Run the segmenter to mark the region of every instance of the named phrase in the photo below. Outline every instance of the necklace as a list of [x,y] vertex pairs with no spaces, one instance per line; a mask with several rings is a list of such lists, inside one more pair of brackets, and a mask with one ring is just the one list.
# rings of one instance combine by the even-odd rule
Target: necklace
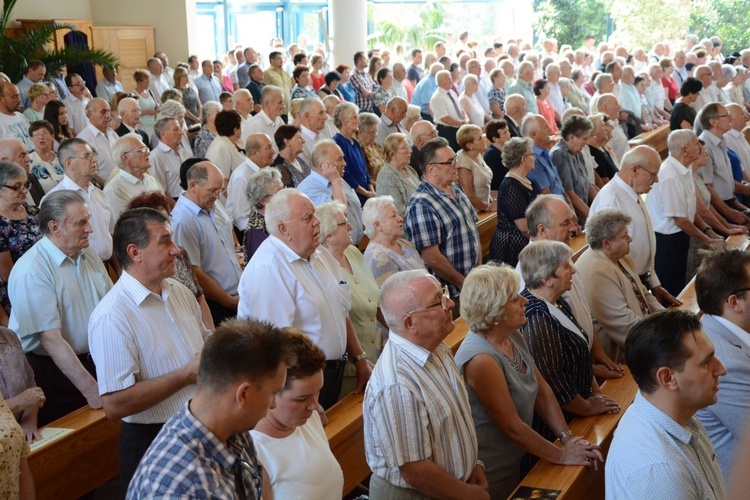
[[539,294],[533,290],[527,288],[527,289],[531,295],[532,295],[538,299],[548,303],[554,306],[554,307],[558,307],[556,303],[553,303]]
[[511,365],[515,371],[520,372],[523,364],[520,351],[510,342],[511,347],[514,352],[513,359],[504,352],[498,349],[499,351],[506,359]]

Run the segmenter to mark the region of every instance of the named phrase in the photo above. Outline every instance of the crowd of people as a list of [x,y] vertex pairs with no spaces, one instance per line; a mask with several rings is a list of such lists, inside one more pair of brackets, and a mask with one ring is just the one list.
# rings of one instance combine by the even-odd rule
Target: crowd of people
[[[622,419],[605,464],[607,498],[724,498],[750,398],[745,379],[750,332],[750,262],[745,251],[724,249],[726,236],[749,232],[750,146],[746,124],[750,113],[750,49],[724,56],[719,38],[655,44],[651,51],[588,40],[579,50],[545,38],[537,51],[520,39],[497,42],[482,51],[463,34],[456,45],[357,51],[350,62],[334,61],[322,47],[273,41],[266,56],[250,46],[229,51],[223,59],[201,61],[195,54],[172,69],[161,51],[132,75],[134,91],[126,94],[115,70],[108,67],[95,87],[75,73],[48,75],[41,61],[29,61],[26,74],[16,85],[0,73],[0,311],[2,444],[7,464],[0,476],[0,496],[34,496],[26,455],[42,427],[87,404],[122,422],[118,449],[121,487],[130,499],[211,494],[229,498],[341,498],[344,474],[327,445],[325,411],[351,392],[363,393],[364,436],[371,498],[506,498],[539,458],[560,464],[599,467],[603,452],[567,427],[574,417],[619,413],[619,403],[601,392],[601,381],[622,376],[625,361],[641,391]],[[666,310],[697,272],[695,287],[703,317]],[[628,147],[628,138],[668,126],[667,159],[649,146]],[[477,224],[481,212],[497,212],[497,226],[484,256]],[[470,330],[454,358],[444,342],[460,313]],[[589,247],[574,264],[569,242],[583,230]]]

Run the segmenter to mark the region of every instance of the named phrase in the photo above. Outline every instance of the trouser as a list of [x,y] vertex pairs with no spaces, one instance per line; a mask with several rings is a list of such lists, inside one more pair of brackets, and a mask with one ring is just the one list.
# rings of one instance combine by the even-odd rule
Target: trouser
[[337,403],[342,389],[345,368],[347,359],[345,354],[341,359],[335,360],[327,360],[324,372],[324,383],[319,395],[319,402],[324,409],[328,409]]
[[655,232],[656,240],[655,271],[663,287],[671,294],[676,297],[686,285],[685,276],[687,266],[690,238],[685,232],[681,231],[673,234],[664,234]]
[[130,482],[136,471],[138,464],[145,454],[148,448],[162,428],[163,423],[149,424],[135,424],[122,421],[119,436],[119,476],[122,492],[126,493]]
[[427,121],[431,123],[433,122],[433,118],[432,117],[429,113],[421,112],[420,111],[420,115],[422,119]]
[[369,489],[369,498],[372,500],[424,500],[429,498],[416,490],[408,488],[404,488],[396,486],[373,473],[370,478]]
[[[51,357],[29,353],[26,356],[34,372],[36,383],[44,392],[46,399],[44,406],[39,410],[37,420],[39,428],[87,405],[87,400],[75,386],[57,366]],[[94,363],[89,353],[77,356],[84,368],[96,379],[96,371]]]
[[214,324],[217,328],[221,322],[227,319],[236,317],[237,311],[233,309],[230,309],[218,303],[208,299],[206,299],[207,304],[211,312]]
[[447,140],[451,148],[456,152],[460,150],[461,148],[457,141],[457,137],[456,137],[458,129],[457,127],[453,127],[440,124],[436,124],[436,128],[439,136]]

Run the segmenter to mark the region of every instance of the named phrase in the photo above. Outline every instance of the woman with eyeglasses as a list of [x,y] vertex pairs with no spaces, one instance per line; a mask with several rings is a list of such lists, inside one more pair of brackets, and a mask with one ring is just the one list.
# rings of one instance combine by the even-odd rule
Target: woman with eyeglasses
[[[351,305],[349,315],[358,339],[368,359],[374,363],[382,350],[384,328],[379,326],[380,323],[385,324],[379,308],[379,287],[366,260],[358,248],[353,245],[350,233],[351,229],[346,216],[346,206],[336,201],[319,205],[314,213],[320,221],[320,244],[327,249],[340,265],[343,281],[348,283],[351,296]],[[356,386],[355,365],[352,363],[346,366],[340,399],[354,390]]]
[[323,371],[325,367],[325,354],[304,335],[293,328],[286,328],[292,336],[291,351],[296,360],[294,364],[287,367],[286,383],[283,389],[274,395],[274,402],[264,418],[250,431],[263,472],[263,499],[274,498],[278,499],[301,498],[339,500],[342,495],[344,484],[343,472],[331,450],[323,427],[318,400],[318,394],[323,385]]
[[522,249],[528,244],[529,234],[525,211],[539,193],[538,187],[526,176],[534,169],[534,154],[532,150],[532,141],[528,138],[511,138],[504,146],[502,152],[503,163],[510,169],[503,179],[497,192],[497,215],[498,223],[490,244],[490,255],[493,260],[506,263],[515,268],[518,261],[518,256]]
[[0,304],[3,308],[0,312],[0,326],[7,326],[11,307],[7,287],[8,279],[15,262],[41,238],[38,215],[40,210],[36,207],[26,204],[29,186],[26,171],[21,167],[14,163],[3,161],[0,164]]
[[377,177],[376,192],[377,196],[391,196],[398,213],[404,215],[410,198],[419,185],[420,181],[418,174],[409,164],[412,151],[406,140],[405,134],[395,133],[388,136],[384,142],[383,154],[387,160]]
[[68,118],[68,111],[64,103],[58,100],[53,100],[46,104],[44,111],[44,119],[52,125],[53,129],[53,138],[54,142],[53,149],[57,150],[60,144],[63,140],[75,137],[76,132],[69,123]]
[[487,148],[481,128],[473,124],[464,124],[458,130],[456,138],[461,148],[457,155],[456,159],[458,166],[458,175],[459,183],[477,212],[496,210],[496,199],[490,189],[492,179],[494,175],[492,170],[484,161],[483,155]]
[[45,193],[47,193],[59,183],[64,178],[64,172],[55,152],[53,150],[54,139],[53,134],[53,128],[51,124],[45,120],[41,120],[31,123],[29,130],[29,134],[35,146],[34,152],[30,153],[31,165],[30,172],[39,182]]

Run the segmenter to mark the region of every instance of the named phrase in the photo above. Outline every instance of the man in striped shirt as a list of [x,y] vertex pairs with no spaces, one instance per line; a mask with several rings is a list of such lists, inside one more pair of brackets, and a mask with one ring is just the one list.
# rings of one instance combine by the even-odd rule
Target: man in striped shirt
[[89,321],[89,342],[92,357],[96,365],[99,391],[105,412],[111,420],[123,420],[120,431],[119,462],[121,486],[126,490],[140,460],[164,423],[181,410],[194,393],[200,353],[204,337],[210,333],[203,325],[200,308],[192,292],[175,279],[175,260],[181,250],[174,244],[168,217],[153,209],[144,208],[124,212],[116,225],[114,233],[114,253],[124,270],[120,279],[94,310]]
[[436,279],[422,271],[407,271],[393,274],[383,285],[381,291],[381,309],[390,328],[389,339],[368,384],[363,405],[366,459],[373,473],[370,482],[370,499],[440,497],[449,492],[457,498],[490,498],[483,464],[478,458],[478,443],[465,386],[449,349],[443,340],[453,329],[452,311],[454,304]]

